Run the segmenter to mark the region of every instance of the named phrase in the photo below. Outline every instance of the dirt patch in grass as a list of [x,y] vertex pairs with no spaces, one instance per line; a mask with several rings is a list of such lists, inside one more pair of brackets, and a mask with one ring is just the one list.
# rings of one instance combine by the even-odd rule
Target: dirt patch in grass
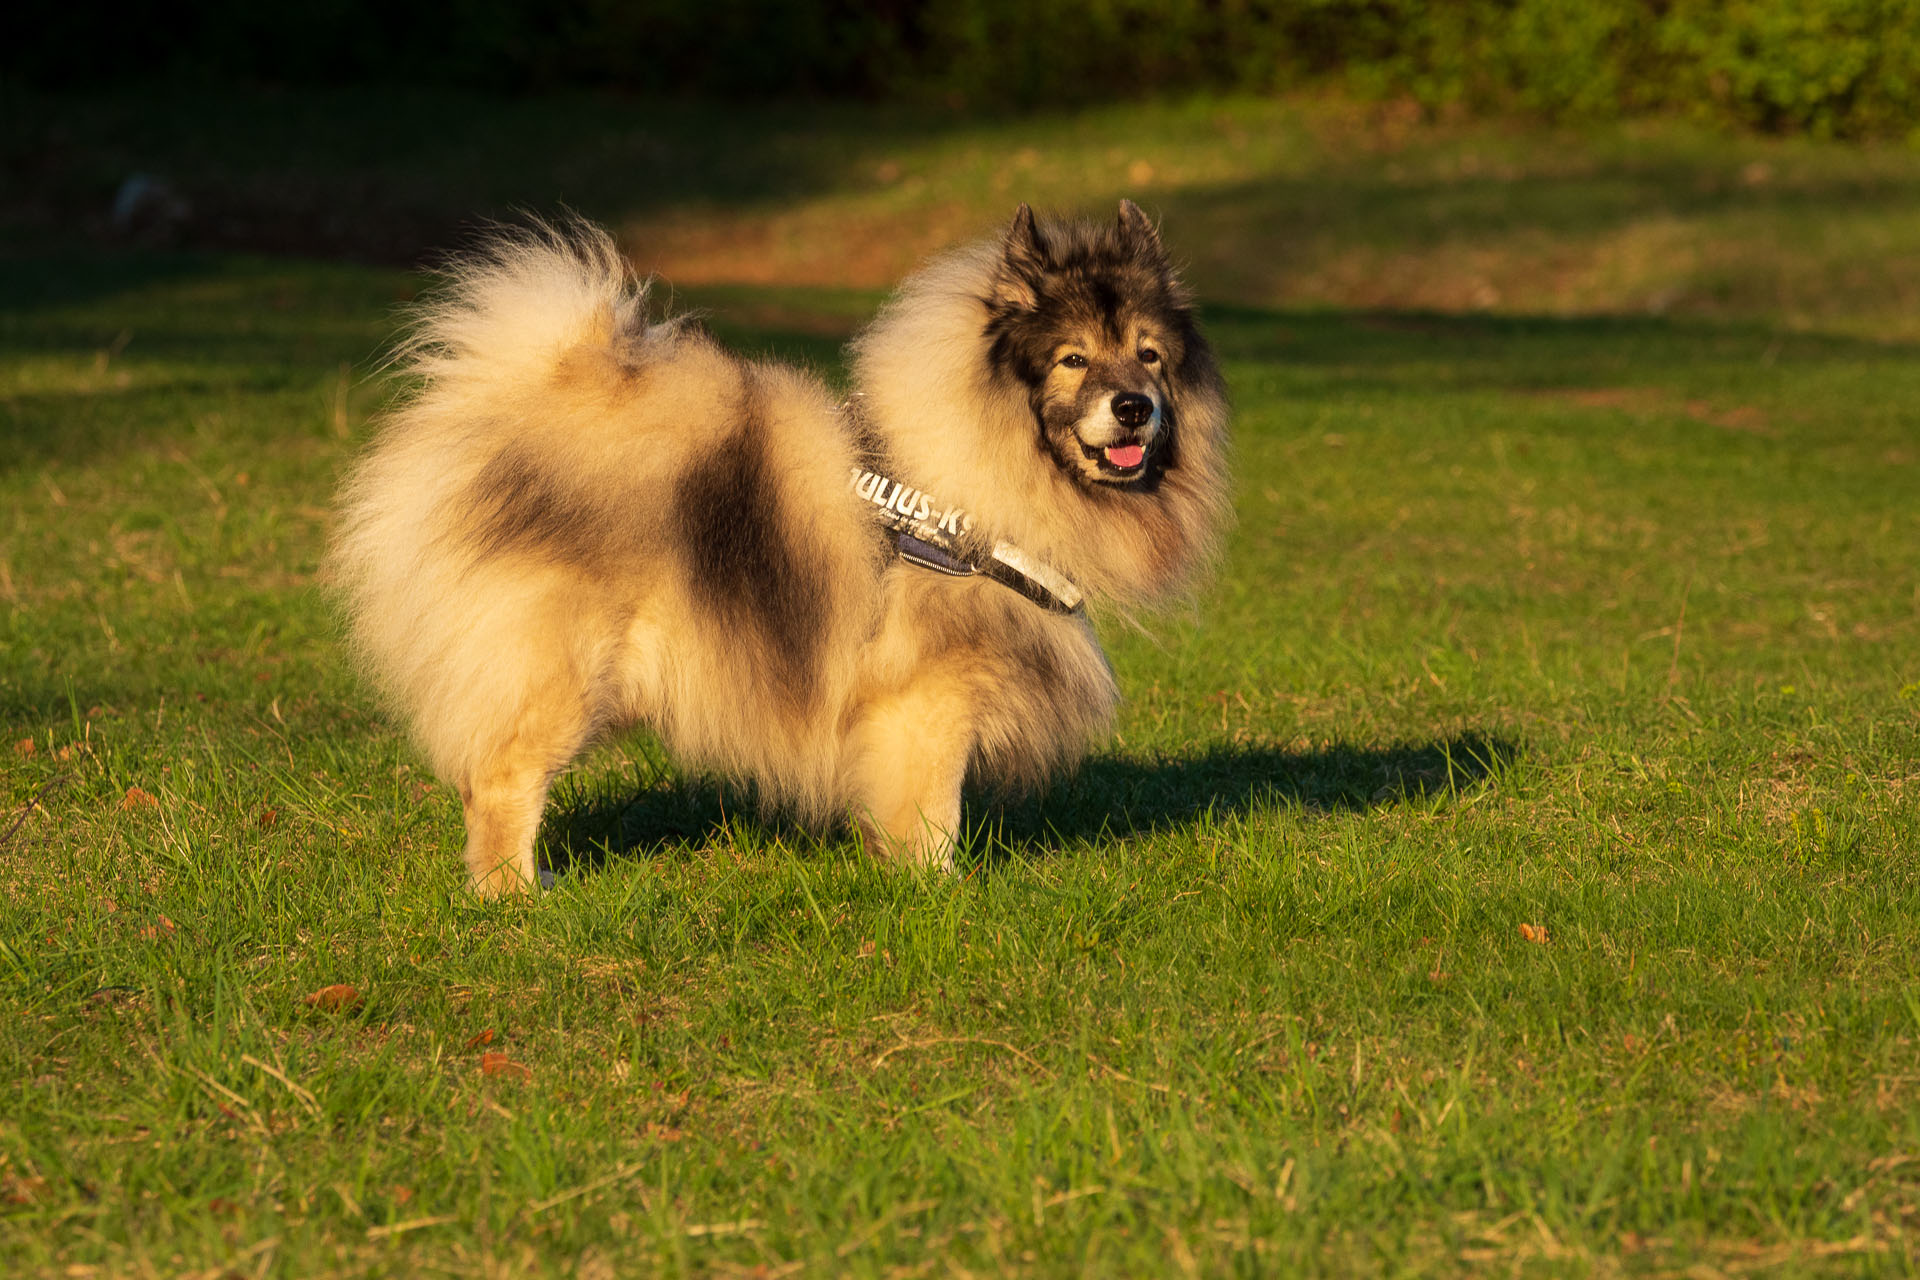
[[1766,411],[1754,405],[1718,405],[1703,399],[1682,397],[1656,387],[1609,387],[1561,388],[1525,392],[1529,398],[1586,409],[1621,412],[1640,417],[1679,415],[1726,431],[1778,439],[1782,433],[1770,421]]
[[969,208],[943,204],[894,209],[858,209],[827,201],[774,211],[704,210],[624,223],[619,238],[639,269],[677,284],[887,288],[929,255],[981,234],[983,220]]

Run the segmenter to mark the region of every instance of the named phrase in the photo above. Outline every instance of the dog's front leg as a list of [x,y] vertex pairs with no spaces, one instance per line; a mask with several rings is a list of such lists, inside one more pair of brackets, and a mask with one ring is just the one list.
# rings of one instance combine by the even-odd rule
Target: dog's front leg
[[870,839],[887,851],[916,866],[951,870],[961,821],[961,791],[973,747],[972,715],[965,689],[956,682],[927,678],[868,707],[854,733],[855,788],[861,822]]

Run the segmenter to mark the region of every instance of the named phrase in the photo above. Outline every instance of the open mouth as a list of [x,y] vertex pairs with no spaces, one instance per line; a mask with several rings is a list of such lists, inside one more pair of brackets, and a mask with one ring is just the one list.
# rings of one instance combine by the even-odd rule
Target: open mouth
[[1124,480],[1137,477],[1144,471],[1147,455],[1147,448],[1139,443],[1129,442],[1101,447],[1082,445],[1082,453],[1095,464],[1102,477]]

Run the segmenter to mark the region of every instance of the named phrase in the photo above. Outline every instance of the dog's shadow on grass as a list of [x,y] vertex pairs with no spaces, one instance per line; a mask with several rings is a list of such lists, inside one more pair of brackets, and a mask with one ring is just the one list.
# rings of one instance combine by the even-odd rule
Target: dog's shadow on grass
[[1498,735],[1469,733],[1427,742],[1367,746],[1336,744],[1310,749],[1219,744],[1193,753],[1147,757],[1097,756],[1043,794],[1010,801],[979,817],[990,856],[1039,856],[1067,844],[1107,838],[1130,838],[1171,832],[1201,821],[1241,817],[1262,809],[1292,809],[1312,814],[1431,802],[1499,778],[1520,758],[1518,744]]
[[[1498,780],[1521,758],[1518,744],[1497,734],[1465,733],[1433,741],[1365,746],[1336,744],[1310,749],[1221,744],[1190,753],[1141,757],[1096,755],[1071,775],[1036,795],[1008,799],[970,794],[966,814],[974,859],[989,865],[1012,858],[1043,857],[1070,844],[1168,833],[1201,821],[1226,819],[1269,808],[1325,813],[1427,803]],[[618,777],[557,788],[542,832],[546,861],[556,874],[595,869],[615,859],[658,856],[720,838],[809,843],[815,838],[781,817],[764,817],[749,791],[712,781],[665,778],[657,768],[642,786],[622,788]]]

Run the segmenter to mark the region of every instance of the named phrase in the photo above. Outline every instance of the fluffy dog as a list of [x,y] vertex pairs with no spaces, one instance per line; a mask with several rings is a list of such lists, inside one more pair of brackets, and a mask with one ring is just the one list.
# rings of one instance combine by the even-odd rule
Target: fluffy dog
[[951,866],[965,780],[1028,785],[1076,759],[1110,724],[1118,693],[1080,596],[1135,610],[1183,593],[1210,557],[1225,511],[1226,406],[1222,379],[1153,225],[1125,201],[1109,225],[1039,221],[1022,205],[1006,234],[950,253],[911,277],[851,346],[856,396],[843,404],[806,372],[731,355],[692,321],[648,319],[646,290],[606,235],[584,226],[509,234],[451,270],[447,287],[422,309],[398,362],[419,380],[344,484],[332,553],[358,658],[465,806],[467,872],[483,896],[535,885],[535,838],[550,780],[598,736],[644,724],[686,767],[754,781],[762,796],[811,821],[855,820],[878,848],[916,864]]

